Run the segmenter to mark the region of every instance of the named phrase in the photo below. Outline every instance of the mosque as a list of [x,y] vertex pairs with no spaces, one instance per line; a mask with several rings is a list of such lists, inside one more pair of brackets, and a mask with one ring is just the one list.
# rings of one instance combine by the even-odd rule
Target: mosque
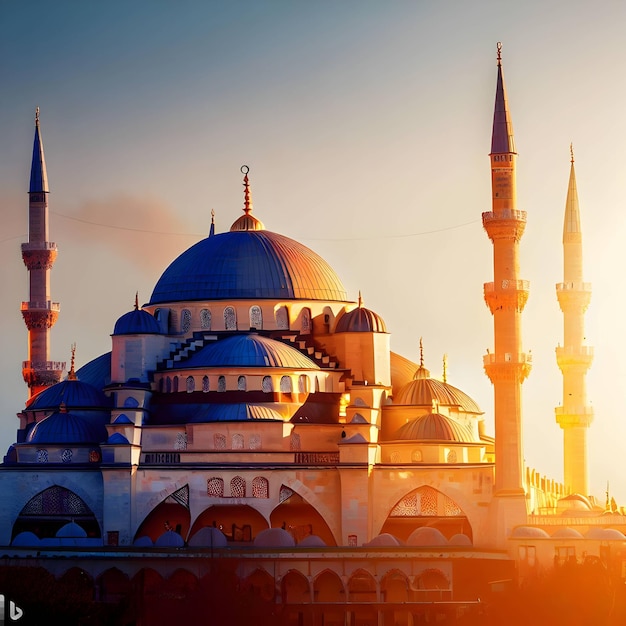
[[[622,561],[626,516],[588,496],[586,436],[594,415],[586,399],[585,377],[594,353],[584,342],[584,317],[592,289],[583,279],[582,240],[573,156],[563,225],[564,278],[555,288],[564,319],[564,339],[555,356],[563,375],[563,401],[555,416],[564,433],[564,484],[549,479],[523,465],[521,394],[532,360],[522,347],[521,317],[530,287],[520,274],[518,250],[528,216],[516,206],[516,151],[499,50],[491,153],[492,210],[482,214],[483,227],[493,247],[493,281],[484,285],[484,298],[493,317],[494,346],[484,357],[484,368],[494,387],[495,438],[487,434],[479,405],[449,381],[431,376],[422,356],[417,364],[390,350],[390,331],[380,315],[348,297],[339,277],[321,257],[300,243],[267,229],[253,208],[249,169],[243,166],[243,210],[226,233],[216,230],[184,252],[164,270],[147,303],[135,307],[112,324],[111,351],[78,368],[50,360],[50,334],[60,308],[51,298],[50,273],[58,250],[48,234],[48,184],[38,111],[29,192],[29,239],[21,248],[30,281],[29,301],[20,306],[28,332],[28,358],[22,367],[30,395],[19,417],[16,443],[9,448],[1,468],[0,546],[12,559],[28,557],[58,576],[77,565],[98,581],[121,575],[129,586],[147,566],[165,582],[176,576],[200,581],[207,571],[207,561],[237,559],[236,576],[277,603],[327,607],[325,623],[333,623],[327,606],[346,603],[365,611],[395,607],[394,617],[378,623],[413,623],[408,606],[430,600],[472,602],[489,581],[524,578],[564,560],[592,555]],[[309,623],[296,611],[292,624]],[[54,555],[71,556],[61,562]]]

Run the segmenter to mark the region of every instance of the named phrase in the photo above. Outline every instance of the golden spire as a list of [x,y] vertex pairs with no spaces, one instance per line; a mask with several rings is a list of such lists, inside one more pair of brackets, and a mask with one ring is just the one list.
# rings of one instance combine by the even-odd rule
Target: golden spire
[[75,380],[77,379],[75,371],[75,359],[76,343],[71,344],[71,359],[70,370],[68,374],[68,380]]
[[361,291],[362,290],[359,290],[358,297],[358,307],[361,308],[362,308],[363,304],[362,296]]
[[424,367],[424,363],[423,344],[423,339],[421,336],[419,341],[420,355],[420,368],[422,368]]
[[252,210],[253,206],[251,197],[250,186],[248,177],[249,169],[248,165],[244,165],[239,169],[244,175],[243,183],[244,187],[244,212],[248,215]]
[[419,379],[430,378],[430,371],[424,367],[423,341],[422,337],[420,337],[419,345],[420,351],[420,364],[414,376],[414,379]]
[[443,374],[442,378],[444,383],[447,383],[447,354],[443,354]]
[[570,151],[571,161],[570,161],[573,165],[574,161],[574,155],[573,148],[573,144],[571,141],[570,146]]

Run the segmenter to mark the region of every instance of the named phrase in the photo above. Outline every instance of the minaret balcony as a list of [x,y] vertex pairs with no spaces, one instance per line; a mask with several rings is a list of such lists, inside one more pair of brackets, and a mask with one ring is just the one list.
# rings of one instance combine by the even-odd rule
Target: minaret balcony
[[591,300],[591,283],[583,282],[569,282],[567,283],[560,283],[556,285],[557,298],[562,312],[585,312]]
[[30,387],[35,386],[49,386],[60,381],[66,368],[66,362],[50,361],[24,361],[22,364],[22,371],[24,380]]
[[22,255],[24,263],[29,271],[41,269],[51,269],[57,256],[58,251],[56,243],[52,242],[29,242],[21,245]]
[[492,314],[497,310],[504,309],[522,311],[528,299],[530,283],[526,280],[519,280],[505,279],[497,283],[492,282],[484,284],[484,299]]
[[591,366],[594,356],[594,348],[587,346],[569,346],[565,347],[559,347],[555,348],[557,363],[561,371],[569,369],[581,368],[585,371]]
[[499,239],[513,239],[519,242],[524,232],[527,219],[527,212],[510,209],[505,209],[495,212],[483,212],[482,217],[483,227],[492,241]]
[[511,353],[495,354],[489,353],[483,356],[483,363],[485,371],[493,384],[500,381],[508,381],[523,382],[530,373],[532,366],[532,355],[529,353],[523,353]]
[[589,427],[594,418],[594,411],[592,407],[588,406],[576,406],[574,407],[556,407],[555,412],[556,420],[561,428],[574,427]]
[[55,302],[48,301],[44,302],[21,302],[21,311],[28,330],[51,328],[56,322],[60,309],[60,304]]

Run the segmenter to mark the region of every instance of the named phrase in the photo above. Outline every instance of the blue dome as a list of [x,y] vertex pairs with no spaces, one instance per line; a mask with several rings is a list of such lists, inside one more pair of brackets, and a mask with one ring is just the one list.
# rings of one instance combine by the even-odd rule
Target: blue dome
[[248,334],[231,336],[208,345],[185,361],[178,362],[175,367],[180,368],[211,367],[274,367],[290,369],[320,369],[317,365],[309,358],[294,348],[282,342],[252,333]]
[[125,436],[118,432],[117,432],[115,433],[114,433],[108,438],[107,443],[110,444],[122,444],[126,445],[130,443],[129,442],[128,440]]
[[161,334],[161,329],[159,324],[155,318],[146,311],[140,309],[136,309],[121,316],[117,321],[114,327],[113,335],[142,334]]
[[279,421],[283,421],[281,414],[273,408],[262,404],[242,403],[228,404],[216,403],[196,406],[196,410],[190,420],[192,422],[240,421],[268,420]]
[[25,443],[50,444],[92,444],[107,440],[107,432],[103,425],[97,425],[73,414],[62,412],[56,412],[36,424],[29,433]]
[[281,235],[264,230],[242,230],[213,235],[197,243],[178,257],[164,272],[155,287],[149,304],[222,299],[246,299],[250,298],[346,301],[347,297],[343,285],[331,267],[318,255],[300,243]]
[[91,409],[108,408],[111,406],[111,399],[106,396],[103,392],[90,384],[77,379],[67,379],[45,389],[35,396],[32,399],[27,405],[27,410],[54,410],[59,408],[63,402],[68,409],[83,408]]

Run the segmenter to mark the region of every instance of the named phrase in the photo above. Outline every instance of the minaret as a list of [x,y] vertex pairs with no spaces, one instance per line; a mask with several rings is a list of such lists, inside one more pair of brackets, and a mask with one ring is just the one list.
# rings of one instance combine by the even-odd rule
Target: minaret
[[528,282],[519,278],[519,243],[526,225],[526,212],[516,209],[516,154],[501,64],[501,44],[498,43],[496,95],[490,158],[492,178],[492,211],[482,214],[483,226],[493,244],[494,282],[484,284],[484,298],[494,318],[494,331],[495,351],[484,356],[484,368],[494,387],[495,441],[495,496],[520,496],[524,495],[523,474],[521,386],[530,371],[530,357],[521,349],[521,314],[528,297]]
[[49,361],[49,340],[50,330],[56,321],[59,310],[59,303],[50,302],[50,271],[57,255],[57,244],[48,241],[48,195],[49,191],[39,119],[39,108],[36,108],[35,131],[29,193],[29,241],[21,246],[23,260],[29,272],[29,301],[21,303],[21,311],[28,330],[28,360],[23,362],[23,377],[29,388],[29,398],[46,387],[60,381],[66,363]]
[[593,349],[584,344],[584,315],[591,299],[591,284],[583,282],[582,233],[580,225],[579,208],[574,163],[573,151],[570,145],[571,163],[568,190],[565,211],[563,235],[564,275],[563,282],[556,285],[558,302],[563,313],[564,325],[564,345],[556,349],[557,362],[563,376],[563,405],[556,408],[556,419],[564,433],[564,484],[577,494],[588,495],[587,456],[587,430],[593,419],[593,409],[587,405],[586,388],[586,374],[593,360]]

